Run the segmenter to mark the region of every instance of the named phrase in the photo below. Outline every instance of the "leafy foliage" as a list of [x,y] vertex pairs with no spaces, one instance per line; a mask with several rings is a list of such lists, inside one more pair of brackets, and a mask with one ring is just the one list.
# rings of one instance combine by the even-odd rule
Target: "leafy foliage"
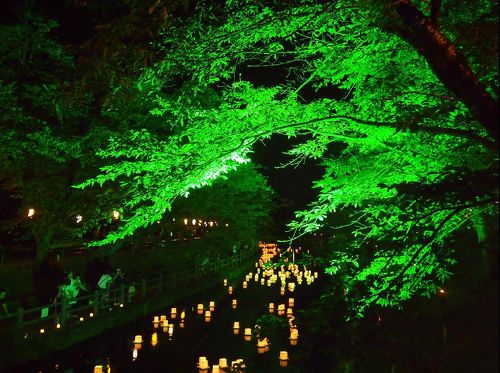
[[[117,182],[127,193],[126,208],[134,211],[121,229],[107,238],[105,243],[132,234],[134,230],[160,218],[175,200],[195,189],[212,185],[215,180],[247,162],[252,144],[278,133],[288,136],[307,135],[311,139],[288,152],[294,158],[289,164],[297,164],[308,158],[323,159],[326,174],[315,183],[321,194],[307,211],[299,211],[290,226],[291,240],[321,228],[329,217],[342,210],[350,212],[353,220],[343,227],[353,233],[348,247],[333,247],[329,273],[342,273],[353,310],[360,316],[371,304],[398,305],[416,294],[431,295],[438,284],[450,277],[454,250],[450,245],[454,232],[471,225],[471,219],[498,213],[498,139],[494,139],[469,104],[456,95],[423,55],[403,38],[408,27],[395,10],[396,1],[341,1],[322,3],[306,0],[277,5],[231,0],[223,8],[201,2],[192,18],[171,26],[159,46],[164,57],[144,73],[136,85],[146,98],[157,105],[149,111],[174,133],[166,139],[149,129],[136,130],[113,139],[100,155],[110,161],[99,176],[85,182],[82,186]],[[463,1],[445,1],[439,24],[444,33],[441,38],[464,38],[461,46],[474,75],[496,96],[498,84],[498,49],[488,43],[489,54],[486,58],[473,33],[467,33],[460,25],[465,21],[477,32],[498,25],[497,5],[480,6],[482,1],[468,2],[467,15],[458,10]],[[277,83],[260,87],[242,74],[270,66],[277,72],[285,72]],[[425,3],[404,1],[418,17],[430,14]],[[331,146],[343,143],[343,151],[331,153]]]

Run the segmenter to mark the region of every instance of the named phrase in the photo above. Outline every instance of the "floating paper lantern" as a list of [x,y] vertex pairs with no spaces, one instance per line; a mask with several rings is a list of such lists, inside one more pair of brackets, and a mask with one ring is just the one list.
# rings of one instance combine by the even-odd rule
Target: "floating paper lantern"
[[294,307],[294,298],[289,298],[288,301],[288,306],[290,307]]
[[293,314],[293,309],[291,308],[287,308],[287,317],[291,317]]
[[158,342],[157,334],[155,331],[152,335],[151,339],[151,343],[152,347],[155,347],[156,346]]
[[42,327],[40,330],[40,334],[44,334],[45,332],[45,331]]
[[232,295],[233,291],[233,289],[230,285],[228,288],[228,294],[231,295]]
[[269,313],[274,313],[274,307],[275,309],[274,303],[270,303],[269,306]]
[[141,349],[141,345],[143,341],[142,336],[140,335],[136,335],[134,341],[133,340],[134,346],[134,348],[137,350]]
[[257,347],[258,353],[264,353],[268,351],[268,346],[269,346],[268,342],[268,338],[267,337],[261,340],[259,338],[257,342]]
[[205,312],[205,322],[209,322],[211,319],[211,310],[210,312],[209,310]]
[[247,281],[244,281],[243,284],[243,289],[247,289]]
[[173,335],[174,327],[173,323],[172,325],[171,323],[168,328],[168,333],[170,337]]
[[209,310],[212,312],[214,312],[215,308],[215,303],[214,301],[210,301],[209,306]]
[[204,314],[203,313],[204,308],[203,304],[198,304],[197,307],[197,313],[200,315]]
[[233,325],[233,332],[235,335],[239,334],[240,325],[239,322],[235,321]]
[[212,369],[212,373],[220,373],[220,370],[218,365],[213,365]]
[[94,368],[94,373],[103,373],[103,369],[102,365],[96,365]]
[[198,368],[201,370],[208,370],[208,359],[207,361],[206,357],[200,357],[199,360],[198,364]]
[[251,328],[245,328],[244,331],[244,340],[246,341],[250,341],[251,339],[252,333]]
[[224,286],[227,286],[228,282],[228,280],[226,279],[223,280]]
[[220,358],[219,361],[219,365],[218,363],[219,368],[224,369],[228,367],[227,363],[227,359],[225,358]]
[[232,308],[235,309],[237,308],[237,301],[238,300],[234,299],[232,301]]
[[285,289],[286,288],[282,287],[280,289],[280,294],[283,295],[285,294]]
[[171,318],[174,319],[176,318],[177,313],[177,309],[175,308],[171,308]]
[[288,363],[289,358],[288,357],[288,352],[286,351],[280,351],[279,358],[280,362],[280,366],[282,367],[286,367]]
[[285,306],[284,304],[280,304],[279,306],[278,304],[278,314],[279,316],[283,316],[285,312]]

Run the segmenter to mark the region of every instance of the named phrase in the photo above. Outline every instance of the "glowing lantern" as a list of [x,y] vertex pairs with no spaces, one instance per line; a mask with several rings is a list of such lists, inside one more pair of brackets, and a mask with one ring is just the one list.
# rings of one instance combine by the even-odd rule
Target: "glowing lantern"
[[102,365],[96,365],[94,368],[94,373],[103,373],[103,372],[102,368],[103,369]]
[[252,333],[251,328],[245,328],[244,331],[244,340],[246,341],[250,341],[251,339]]
[[80,223],[82,221],[83,217],[81,215],[77,215],[76,218],[76,223]]
[[120,215],[120,212],[116,210],[114,211],[113,212],[113,219],[115,220],[119,219]]
[[262,340],[258,339],[257,344],[258,353],[263,353],[268,351],[268,339],[267,337]]
[[247,281],[244,281],[243,284],[243,289],[247,289]]
[[154,316],[153,323],[154,328],[158,328],[159,324],[159,318],[158,316]]
[[232,301],[232,308],[235,309],[237,308],[237,301],[238,300],[234,299]]
[[227,359],[225,358],[221,358],[220,357],[218,366],[222,369],[224,369],[228,367],[227,363]]
[[56,326],[57,329],[60,329],[61,327],[60,323],[57,323]]
[[181,319],[182,321],[185,317],[185,313],[184,309],[181,313]]
[[283,295],[285,294],[285,289],[286,288],[282,287],[280,289],[280,294]]
[[184,220],[184,225],[188,225],[188,220],[186,217]]
[[85,318],[81,317],[79,318],[80,322],[83,322],[85,320],[83,319]]
[[166,315],[161,315],[160,318],[160,324],[163,325],[166,321],[168,324],[166,317]]
[[294,298],[289,298],[288,301],[288,306],[290,307],[294,307]]
[[171,311],[171,318],[174,319],[175,319],[177,314],[177,310],[176,308],[172,308]]
[[28,215],[27,213],[28,218],[32,218],[35,214],[35,210],[34,208],[30,208],[28,211]]
[[200,357],[199,360],[198,364],[198,368],[201,370],[208,370],[208,359],[207,361],[206,357]]
[[279,306],[278,304],[278,314],[279,316],[283,316],[285,312],[285,306],[284,304],[280,304]]
[[235,335],[239,334],[240,325],[239,322],[234,322],[233,327],[233,332]]
[[206,311],[205,314],[205,322],[210,322],[211,318],[211,313],[210,311]]
[[172,337],[174,329],[174,325],[172,324],[170,324],[168,328],[168,331],[169,337]]
[[137,350],[141,349],[142,341],[143,343],[142,336],[140,335],[136,335],[134,341],[133,340],[134,346],[134,348]]
[[270,303],[269,306],[269,313],[274,313],[274,307],[275,309],[274,303]]
[[212,368],[212,373],[220,373],[219,366],[217,365],[213,365]]
[[91,317],[91,318],[95,315],[92,313],[93,312],[89,313],[89,317]]
[[192,224],[193,226],[196,225],[196,221],[197,223],[196,219],[192,219]]
[[210,221],[209,223],[210,227],[213,227],[213,223],[214,225],[213,221]]
[[287,308],[287,317],[291,317],[293,314],[293,309],[291,308]]
[[40,334],[44,334],[45,332],[45,331],[42,327],[40,330]]
[[215,303],[214,301],[210,301],[209,305],[209,309],[212,313],[214,311],[215,307]]
[[280,351],[279,358],[280,362],[280,366],[282,367],[286,367],[288,363],[289,358],[288,357],[288,352],[286,351]]
[[314,272],[314,278],[316,278],[317,280],[318,276],[318,272]]
[[225,278],[223,282],[225,287],[226,285],[227,287],[228,282],[227,278],[226,280]]
[[294,346],[295,345],[297,345],[298,337],[298,333],[297,329],[292,329],[289,339],[290,339],[290,344]]
[[157,332],[153,333],[151,339],[151,343],[152,347],[155,347],[157,345],[158,341],[157,337],[157,333],[155,333]]
[[230,285],[228,288],[228,294],[231,295],[232,295],[233,291],[233,289]]
[[198,304],[197,308],[197,312],[199,315],[203,314],[203,310],[204,308],[203,304]]

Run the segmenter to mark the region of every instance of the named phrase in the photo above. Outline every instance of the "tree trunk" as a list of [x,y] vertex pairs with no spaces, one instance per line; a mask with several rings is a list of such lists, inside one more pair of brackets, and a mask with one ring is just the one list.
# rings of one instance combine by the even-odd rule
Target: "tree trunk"
[[465,57],[457,49],[438,29],[436,25],[414,6],[410,0],[394,0],[390,3],[396,11],[403,27],[397,30],[401,37],[412,45],[427,61],[436,76],[459,100],[463,102],[488,132],[498,146],[499,133],[498,129],[499,113],[498,101],[491,96],[470,68]]
[[36,243],[36,261],[39,263],[47,256],[49,251],[53,234],[50,230],[44,229],[33,229],[33,231]]

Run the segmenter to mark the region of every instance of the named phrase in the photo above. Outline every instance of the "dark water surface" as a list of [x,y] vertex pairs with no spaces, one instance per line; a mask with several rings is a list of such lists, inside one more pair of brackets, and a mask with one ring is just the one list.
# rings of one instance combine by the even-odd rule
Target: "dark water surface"
[[[308,287],[305,280],[291,293],[287,290],[283,296],[280,295],[279,280],[269,288],[251,280],[247,290],[241,287],[242,280],[237,284],[233,284],[233,295],[228,295],[222,284],[194,297],[188,298],[171,306],[177,308],[178,314],[175,320],[170,319],[170,307],[141,319],[125,327],[111,331],[73,346],[42,361],[35,362],[16,371],[29,372],[93,372],[95,365],[102,364],[104,373],[108,362],[112,372],[172,372],[179,373],[198,372],[197,363],[200,356],[207,357],[210,367],[214,364],[218,364],[219,358],[227,358],[228,364],[237,359],[245,359],[247,373],[298,372],[294,365],[294,352],[297,346],[290,346],[288,327],[280,329],[278,333],[270,339],[270,350],[263,354],[257,354],[256,339],[253,335],[252,341],[245,341],[243,335],[244,328],[251,327],[253,330],[257,317],[268,314],[268,302],[274,302],[276,309],[278,304],[287,304],[289,296],[295,299],[294,315],[319,295],[319,288],[316,281]],[[153,316],[165,314],[170,323],[174,322],[174,332],[172,338],[160,328],[155,329],[152,322]],[[204,322],[204,316],[196,314],[196,304],[201,303],[208,309],[208,303],[213,300],[217,303],[210,322]],[[136,359],[132,359],[134,335],[142,335],[144,341]],[[278,357],[280,350],[287,350],[290,358],[287,369],[280,366]],[[179,328],[180,314],[184,308],[186,312],[184,328]],[[234,336],[232,327],[234,321],[240,322],[240,333]],[[158,343],[154,348],[151,344],[151,335],[157,331]],[[232,299],[237,299],[238,305],[236,309],[231,308]],[[298,321],[299,334],[304,330]]]

